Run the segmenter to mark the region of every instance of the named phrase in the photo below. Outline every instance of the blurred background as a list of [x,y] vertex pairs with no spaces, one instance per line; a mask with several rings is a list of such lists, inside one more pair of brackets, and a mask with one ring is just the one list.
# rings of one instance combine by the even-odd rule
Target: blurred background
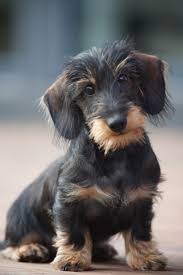
[[173,122],[173,126],[181,126],[181,120],[178,119],[178,113],[183,111],[183,94],[181,89],[183,82],[182,78],[183,73],[183,3],[179,0],[163,0],[159,1],[147,0],[104,0],[33,0],[29,1],[19,0],[0,0],[0,119],[41,119],[37,111],[36,100],[61,71],[62,64],[66,58],[92,46],[97,46],[101,47],[105,43],[129,36],[133,38],[137,49],[143,51],[156,54],[167,61],[171,67],[170,87],[169,89],[175,102],[177,111],[176,115],[177,119]]
[[[167,246],[177,252],[177,244],[183,256],[183,224],[182,219],[183,205],[182,201],[183,189],[182,177],[183,173],[182,159],[183,151],[183,93],[182,89],[183,83],[183,2],[179,0],[164,0],[158,1],[148,0],[35,0],[0,0],[0,165],[1,169],[0,178],[0,213],[1,219],[0,233],[3,234],[5,223],[5,215],[10,204],[21,190],[52,160],[63,151],[52,145],[51,133],[39,110],[37,101],[46,89],[56,78],[60,74],[63,62],[68,57],[93,46],[101,46],[108,42],[129,36],[133,38],[137,49],[149,53],[155,54],[169,63],[171,70],[168,81],[168,89],[172,97],[176,111],[172,119],[168,121],[166,127],[157,129],[151,127],[149,130],[154,147],[161,163],[163,172],[167,180],[162,186],[164,193],[164,199],[158,205],[157,217],[155,221],[155,229],[157,235],[165,246],[172,241],[172,245]],[[175,235],[178,239],[176,244]]]

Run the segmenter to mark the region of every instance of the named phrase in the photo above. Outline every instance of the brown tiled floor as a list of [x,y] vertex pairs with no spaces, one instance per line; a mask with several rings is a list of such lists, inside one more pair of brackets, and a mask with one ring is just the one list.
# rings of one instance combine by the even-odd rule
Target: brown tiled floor
[[[164,272],[151,272],[147,274],[183,274],[183,179],[183,130],[165,129],[151,130],[151,139],[161,164],[163,172],[168,180],[162,184],[161,189],[163,192],[163,200],[159,200],[156,206],[156,217],[154,221],[154,228],[155,236],[159,243],[161,249],[169,259],[168,271]],[[47,164],[59,155],[59,150],[51,144],[51,135],[47,126],[34,125],[30,123],[24,124],[9,123],[7,124],[0,124],[0,165],[1,169],[0,178],[0,215],[1,219],[0,230],[0,237],[3,238],[5,223],[5,217],[7,210],[11,203],[23,188],[43,170]],[[16,263],[0,258],[0,275],[22,275],[37,274],[41,275],[54,274],[60,274],[60,272],[53,271],[49,265],[43,264],[36,264]],[[120,238],[116,238],[112,241],[117,248],[122,259],[110,264],[104,265],[93,265],[92,270],[87,272],[88,274],[93,273],[104,274],[139,274],[139,272],[132,272],[126,265],[123,258],[124,254],[123,246],[123,242]]]

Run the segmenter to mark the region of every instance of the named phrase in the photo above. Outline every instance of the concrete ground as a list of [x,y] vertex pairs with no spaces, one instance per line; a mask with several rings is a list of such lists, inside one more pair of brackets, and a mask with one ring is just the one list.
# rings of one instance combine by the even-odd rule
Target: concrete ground
[[[158,201],[155,208],[156,216],[154,220],[154,234],[160,248],[168,258],[169,262],[168,267],[166,272],[148,272],[148,274],[183,274],[183,184],[182,180],[183,176],[183,130],[177,129],[164,129],[151,130],[150,136],[156,153],[161,163],[163,173],[167,180],[160,186],[163,193],[163,199]],[[35,178],[46,165],[60,154],[60,150],[52,145],[51,138],[51,134],[46,125],[41,126],[30,122],[25,124],[21,123],[0,123],[0,166],[1,170],[0,177],[0,215],[1,219],[0,230],[0,239],[3,239],[5,224],[5,218],[8,208],[12,202],[24,187]],[[46,264],[37,264],[17,263],[0,258],[0,275],[23,275],[36,274],[40,275],[55,274],[60,274],[60,272],[53,271],[50,265]],[[115,237],[112,241],[119,251],[119,259],[109,264],[102,264],[92,265],[91,271],[86,272],[89,274],[139,274],[141,273],[132,271],[125,265],[124,256],[123,242],[119,237]]]

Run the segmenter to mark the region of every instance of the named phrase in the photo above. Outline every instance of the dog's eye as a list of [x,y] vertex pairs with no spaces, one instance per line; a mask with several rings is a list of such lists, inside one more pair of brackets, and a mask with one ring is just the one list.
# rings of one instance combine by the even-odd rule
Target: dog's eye
[[85,93],[90,96],[94,94],[95,92],[95,90],[93,86],[91,85],[87,85],[85,88]]
[[118,82],[124,82],[128,80],[128,79],[127,75],[123,74],[120,74],[118,78]]

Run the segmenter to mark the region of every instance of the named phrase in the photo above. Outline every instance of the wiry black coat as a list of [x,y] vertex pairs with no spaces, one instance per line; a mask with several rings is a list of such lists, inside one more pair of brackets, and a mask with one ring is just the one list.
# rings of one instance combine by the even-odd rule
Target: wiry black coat
[[[86,226],[90,227],[93,241],[102,241],[117,233],[127,230],[132,227],[137,238],[140,237],[141,240],[149,240],[151,232],[149,221],[152,219],[152,199],[147,199],[131,205],[123,203],[123,195],[125,189],[135,188],[148,183],[155,191],[160,180],[160,167],[146,135],[146,141],[142,144],[136,144],[109,154],[106,157],[90,139],[88,139],[87,130],[81,132],[77,139],[71,142],[70,147],[65,157],[57,160],[48,167],[31,185],[27,187],[14,203],[8,213],[7,219],[6,240],[8,246],[19,244],[24,236],[33,232],[38,232],[41,237],[40,242],[45,245],[52,246],[52,239],[55,234],[55,226],[63,225],[70,232],[71,236],[70,242],[74,242],[77,247],[83,244],[84,240],[82,233]],[[65,204],[65,194],[70,191],[69,182],[86,187],[93,185],[93,183],[101,187],[108,185],[115,189],[118,196],[108,205],[103,205],[95,200],[74,202],[70,205]],[[55,219],[52,218],[55,214]]]
[[[143,119],[147,117],[156,118],[162,115],[170,105],[166,96],[164,76],[164,63],[156,57],[138,53],[128,43],[120,42],[115,43],[102,49],[96,49],[80,54],[68,62],[61,76],[48,90],[44,97],[44,101],[48,107],[58,135],[71,140],[66,155],[49,166],[31,185],[27,187],[13,204],[8,213],[5,241],[7,246],[12,246],[16,247],[26,243],[29,235],[32,241],[46,246],[53,254],[57,251],[52,247],[53,238],[61,232],[66,238],[65,246],[73,245],[70,253],[74,253],[72,249],[79,251],[84,247],[86,240],[86,233],[89,233],[94,247],[99,243],[108,239],[115,234],[121,232],[130,232],[132,254],[137,242],[146,242],[151,244],[151,221],[153,217],[153,199],[158,193],[158,184],[161,180],[161,174],[160,167],[144,128]],[[68,263],[60,262],[59,268],[64,269],[75,270],[76,266],[68,267]],[[134,260],[128,264],[138,269],[143,267],[134,265]],[[162,268],[164,263],[155,267],[151,262],[151,268]],[[126,136],[125,143],[122,141]]]

